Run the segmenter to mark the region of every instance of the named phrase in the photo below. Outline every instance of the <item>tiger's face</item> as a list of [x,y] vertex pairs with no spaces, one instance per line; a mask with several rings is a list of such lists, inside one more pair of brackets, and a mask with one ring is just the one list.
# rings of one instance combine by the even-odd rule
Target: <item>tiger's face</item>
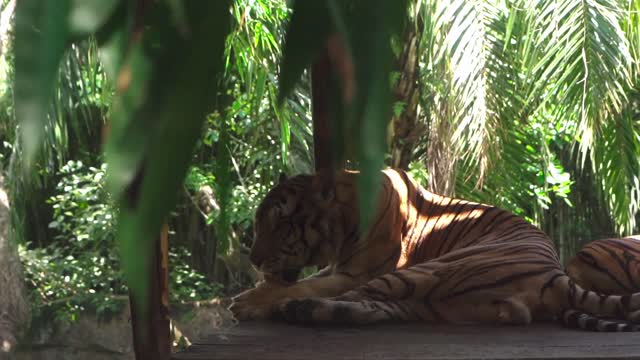
[[318,208],[314,205],[313,198],[310,194],[311,188],[311,176],[297,176],[290,179],[283,180],[269,192],[258,208],[254,225],[254,241],[250,255],[250,260],[257,269],[272,278],[285,283],[291,283],[296,281],[299,274],[305,266],[318,265],[324,261],[321,255],[323,253],[321,243],[328,235],[328,227]]

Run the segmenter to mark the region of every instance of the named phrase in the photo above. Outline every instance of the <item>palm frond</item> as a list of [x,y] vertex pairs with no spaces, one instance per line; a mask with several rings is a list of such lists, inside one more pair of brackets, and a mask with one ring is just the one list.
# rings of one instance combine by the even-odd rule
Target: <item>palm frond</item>
[[635,90],[628,93],[629,100],[625,105],[620,115],[605,123],[602,128],[602,135],[595,143],[593,151],[596,177],[601,189],[611,217],[615,221],[617,233],[624,235],[629,235],[633,233],[636,226],[636,215],[640,207],[640,91]]
[[[276,100],[278,89],[277,67],[282,51],[281,45],[284,40],[285,26],[291,11],[285,2],[274,0],[239,0],[232,3],[232,12],[235,23],[232,31],[227,40],[226,57],[226,76],[237,78],[230,82],[241,85],[240,94],[247,97],[248,115],[255,120],[265,113],[271,113],[275,115],[273,119],[280,128],[280,157],[284,166],[298,170],[301,158],[303,163],[311,163],[308,150],[311,139],[310,103],[306,91],[295,91],[280,107]],[[300,87],[309,86],[308,81],[302,83]]]
[[571,113],[580,113],[577,131],[583,162],[588,149],[593,146],[595,137],[600,133],[603,122],[613,114],[621,111],[633,61],[629,48],[629,43],[621,26],[625,12],[617,0],[539,0],[530,2],[530,9],[535,18],[533,22],[533,32],[539,56],[531,70],[534,81],[531,93],[531,98],[542,97],[541,103],[550,102],[558,104],[556,116],[558,120],[569,117]]
[[446,33],[445,47],[440,55],[449,57],[451,70],[453,75],[452,92],[453,102],[458,114],[455,119],[456,127],[452,140],[455,146],[460,149],[463,158],[480,171],[480,182],[492,161],[498,156],[505,131],[521,111],[524,106],[522,97],[517,95],[522,83],[520,64],[517,59],[524,46],[525,14],[514,6],[516,2],[490,1],[458,1],[442,2],[438,14],[438,30]]
[[629,47],[630,53],[634,61],[634,65],[632,73],[632,78],[636,79],[640,77],[640,0],[629,0],[626,15],[623,22],[623,28],[629,43]]

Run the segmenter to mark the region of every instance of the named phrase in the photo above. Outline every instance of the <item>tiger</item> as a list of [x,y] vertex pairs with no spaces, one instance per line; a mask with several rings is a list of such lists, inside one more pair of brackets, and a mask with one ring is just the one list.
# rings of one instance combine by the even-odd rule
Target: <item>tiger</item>
[[[557,319],[568,327],[596,331],[638,331],[640,327],[640,293],[624,295],[604,295],[582,288],[565,273],[551,240],[545,233],[524,219],[498,207],[439,195],[425,190],[403,170],[387,169],[382,172],[376,209],[366,232],[360,229],[357,187],[359,172],[345,170],[311,175],[299,175],[283,179],[269,191],[257,208],[254,225],[254,240],[249,256],[255,268],[264,274],[264,280],[233,298],[230,309],[238,320],[283,320],[291,323],[361,325],[392,321],[421,321],[431,323],[474,323],[524,325],[535,321]],[[322,269],[307,278],[297,280],[302,268],[316,265]]]
[[610,295],[629,295],[640,292],[640,234],[623,238],[609,238],[592,241],[584,246],[567,264],[567,274],[578,284],[583,288]]

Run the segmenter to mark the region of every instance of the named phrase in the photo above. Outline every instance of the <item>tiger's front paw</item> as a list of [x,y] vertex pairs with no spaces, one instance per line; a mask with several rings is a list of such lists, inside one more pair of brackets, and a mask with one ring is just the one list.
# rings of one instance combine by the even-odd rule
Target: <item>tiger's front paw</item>
[[278,300],[282,298],[279,294],[281,287],[275,284],[261,283],[255,288],[246,291],[236,296],[232,299],[232,303],[229,309],[234,315],[237,320],[266,320],[271,318]]

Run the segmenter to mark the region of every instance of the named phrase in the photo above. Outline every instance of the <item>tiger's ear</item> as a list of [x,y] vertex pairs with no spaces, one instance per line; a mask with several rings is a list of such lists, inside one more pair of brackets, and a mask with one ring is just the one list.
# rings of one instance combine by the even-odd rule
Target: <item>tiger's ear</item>
[[322,171],[317,173],[314,176],[312,180],[311,189],[313,193],[313,197],[318,200],[323,201],[330,201],[334,199],[335,195],[335,177],[326,172]]
[[281,172],[279,176],[278,183],[279,184],[281,184],[287,180],[287,176],[286,175],[284,172]]

